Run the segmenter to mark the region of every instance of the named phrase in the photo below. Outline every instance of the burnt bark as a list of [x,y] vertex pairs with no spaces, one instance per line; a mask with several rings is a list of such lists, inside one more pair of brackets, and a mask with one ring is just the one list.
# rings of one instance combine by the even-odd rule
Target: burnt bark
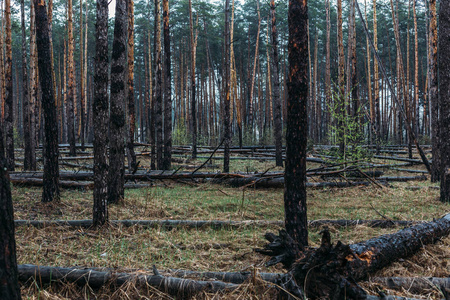
[[11,195],[10,184],[7,171],[6,170],[6,161],[2,153],[0,153],[0,298],[6,300],[21,299],[20,288],[18,281],[17,258],[16,259],[15,229],[12,200]]
[[20,4],[21,8],[21,18],[22,40],[22,89],[23,119],[24,145],[24,170],[36,170],[35,150],[35,146],[32,142],[31,133],[31,127],[35,125],[31,123],[30,100],[28,86],[27,56],[26,41],[26,36],[25,15],[24,0],[21,0]]
[[72,4],[72,0],[68,0],[67,6],[68,8],[68,19],[67,23],[68,33],[68,51],[67,55],[68,73],[68,88],[66,108],[67,124],[67,138],[70,145],[70,156],[76,156],[76,149],[75,145],[76,141],[75,132],[75,111],[76,107],[75,102],[75,95],[74,54],[73,22]]
[[[450,34],[450,4],[447,2],[441,2],[440,6],[439,21],[439,47],[440,51],[439,60],[439,93],[440,129],[442,137],[447,137],[450,135],[450,55],[450,42],[449,38]],[[440,142],[440,158],[441,162],[440,169],[440,200],[443,202],[450,202],[450,140],[447,138],[443,138]]]
[[327,229],[322,231],[322,243],[319,249],[308,249],[301,253],[293,251],[294,247],[292,238],[283,231],[277,236],[273,234],[265,234],[270,243],[258,251],[273,257],[268,264],[283,263],[284,267],[290,270],[278,283],[292,293],[303,291],[295,282],[304,283],[304,291],[308,298],[317,299],[328,298],[332,295],[354,299],[365,299],[368,295],[357,285],[358,281],[365,280],[368,276],[398,260],[412,255],[419,251],[424,245],[433,243],[450,233],[450,214],[435,221],[419,224],[409,228],[402,229],[396,233],[379,236],[357,244],[345,245],[338,241],[335,246],[331,242],[330,234]]
[[45,134],[43,151],[44,157],[43,193],[42,202],[50,202],[54,200],[59,200],[60,195],[59,186],[59,172],[58,157],[59,153],[58,144],[58,135],[57,118],[55,100],[55,95],[53,87],[51,64],[47,63],[51,60],[49,34],[49,28],[47,12],[45,1],[33,0],[36,19],[36,39],[38,59],[39,80],[42,93],[41,98],[41,102],[44,118],[44,134]]
[[6,33],[5,40],[6,49],[5,54],[5,87],[4,110],[4,117],[6,157],[8,170],[14,171],[15,167],[14,160],[14,134],[13,130],[14,118],[13,108],[14,104],[13,97],[13,90],[12,67],[12,48],[11,25],[11,5],[10,0],[5,0],[5,29]]
[[294,241],[296,249],[301,249],[308,245],[306,194],[306,152],[308,128],[307,116],[308,80],[307,69],[308,71],[307,24],[308,14],[307,1],[290,0],[288,17],[289,31],[288,53],[289,69],[287,108],[286,155],[284,204],[285,214],[285,225],[287,233],[291,236]]
[[230,116],[231,112],[230,105],[231,107],[230,98],[230,24],[229,20],[230,16],[230,5],[229,0],[225,0],[225,32],[224,36],[225,40],[224,47],[224,80],[223,85],[225,90],[224,93],[224,101],[223,99],[224,107],[223,125],[224,135],[224,161],[223,170],[225,173],[229,172],[230,153],[231,139],[231,128]]
[[162,112],[163,108],[162,97],[162,69],[161,46],[161,41],[160,0],[155,0],[155,68],[156,66],[155,75],[155,86],[154,109],[154,123],[156,131],[156,141],[154,140],[156,144],[156,165],[157,169],[162,169],[163,149],[163,125]]
[[114,32],[114,36],[111,61],[110,112],[109,127],[110,132],[109,147],[110,155],[108,175],[108,203],[116,203],[122,200],[124,196],[124,179],[125,167],[124,163],[125,159],[124,151],[125,145],[125,110],[126,88],[125,80],[127,70],[126,66],[127,62],[127,57],[126,48],[128,16],[127,11],[127,0],[116,0]]
[[438,99],[438,65],[437,45],[438,41],[437,24],[436,4],[436,0],[430,0],[429,4],[431,17],[430,22],[430,43],[429,47],[430,75],[430,82],[429,99],[431,107],[430,113],[431,115],[431,123],[432,155],[433,158],[431,172],[431,181],[435,182],[439,181],[440,165],[439,153],[440,133],[439,122],[440,115]]
[[276,164],[278,166],[283,166],[282,149],[282,132],[281,109],[280,90],[278,54],[278,35],[276,25],[275,1],[272,0],[270,6],[271,10],[272,42],[273,59],[272,63],[273,77],[273,101],[274,135],[276,151],[275,150]]
[[108,49],[108,0],[97,0],[97,7],[96,38],[94,85],[93,118],[95,120],[93,129],[94,133],[93,149],[94,153],[94,187],[93,196],[94,200],[93,209],[93,226],[102,225],[108,221],[108,215],[107,204],[108,196],[107,189],[108,167],[107,155],[108,135],[104,134],[108,131]]
[[164,33],[164,92],[164,145],[163,158],[162,169],[166,170],[170,169],[171,165],[172,139],[172,99],[171,90],[172,86],[171,81],[171,61],[170,38],[169,15],[169,0],[163,0],[163,11]]

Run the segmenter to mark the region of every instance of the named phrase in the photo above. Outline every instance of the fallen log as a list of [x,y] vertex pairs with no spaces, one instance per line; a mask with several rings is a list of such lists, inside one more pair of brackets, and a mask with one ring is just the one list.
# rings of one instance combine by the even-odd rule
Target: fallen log
[[[396,233],[379,236],[357,244],[345,245],[339,242],[333,245],[328,230],[322,231],[322,242],[320,248],[316,249],[309,248],[297,253],[293,253],[292,238],[282,229],[278,236],[270,233],[266,234],[266,238],[269,242],[264,249],[256,249],[257,252],[273,257],[267,264],[272,265],[280,262],[290,271],[283,276],[278,283],[286,290],[297,296],[306,296],[313,299],[326,298],[332,295],[340,298],[363,299],[367,298],[366,292],[356,283],[366,279],[371,274],[402,258],[410,256],[422,249],[423,245],[433,243],[450,233],[450,213],[435,221],[420,224],[403,229]],[[301,288],[295,283],[302,283]]]
[[373,157],[378,159],[387,160],[401,161],[406,162],[413,164],[423,164],[423,161],[418,159],[413,159],[398,157],[388,156],[374,155]]
[[400,172],[417,173],[428,174],[428,171],[422,170],[407,169],[399,168],[392,168],[392,170],[400,171]]
[[[171,229],[177,227],[192,228],[196,229],[209,227],[214,229],[237,228],[247,226],[259,227],[270,226],[283,226],[284,222],[275,220],[271,221],[261,220],[237,221],[205,220],[110,220],[110,224],[118,226],[122,226],[129,227],[133,226],[152,227],[162,227],[167,229]],[[317,228],[323,226],[336,226],[341,227],[364,226],[376,228],[387,228],[399,226],[409,226],[425,222],[423,221],[384,220],[342,220],[308,220],[308,226],[312,228]],[[87,219],[83,220],[15,220],[15,226],[31,226],[39,228],[50,226],[64,226],[88,228],[92,226],[92,220]]]
[[19,281],[23,283],[33,279],[38,285],[61,281],[75,283],[82,286],[87,285],[93,288],[98,288],[107,284],[117,288],[129,282],[133,283],[137,286],[143,287],[148,285],[171,295],[184,298],[187,298],[201,292],[214,293],[232,291],[240,286],[230,283],[226,283],[219,281],[200,281],[164,276],[158,274],[152,275],[143,275],[124,273],[101,272],[90,269],[67,268],[31,265],[18,265],[19,277]]
[[379,181],[396,182],[418,181],[425,181],[427,180],[427,176],[423,175],[418,175],[420,176],[383,176],[378,178]]
[[374,277],[369,280],[372,283],[376,283],[382,285],[388,289],[399,290],[407,290],[411,293],[423,293],[424,291],[428,291],[435,290],[440,291],[446,289],[450,289],[450,278],[424,277]]
[[[62,188],[71,189],[92,189],[93,187],[93,182],[79,181],[72,181],[60,180],[58,185]],[[22,186],[42,186],[43,184],[43,179],[37,178],[11,178],[9,181],[15,185]]]

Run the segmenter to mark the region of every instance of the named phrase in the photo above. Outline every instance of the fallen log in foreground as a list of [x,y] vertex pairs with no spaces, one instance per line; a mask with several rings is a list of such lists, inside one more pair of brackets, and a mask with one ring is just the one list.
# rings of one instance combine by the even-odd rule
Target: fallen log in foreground
[[407,290],[412,293],[422,293],[425,291],[436,290],[441,291],[446,289],[450,289],[450,278],[424,277],[374,277],[370,279],[370,283],[376,283],[382,285],[387,288],[394,290]]
[[137,286],[144,287],[148,285],[171,295],[181,297],[184,299],[201,292],[213,293],[231,291],[236,289],[239,285],[217,281],[201,281],[156,275],[142,275],[123,273],[102,272],[89,269],[66,268],[42,266],[30,265],[18,265],[19,277],[19,281],[26,282],[31,279],[36,281],[37,284],[48,284],[52,282],[59,281],[75,283],[79,285],[88,285],[93,288],[98,288],[108,284],[114,287],[119,287],[126,283],[131,282]]
[[[240,283],[244,283],[254,276],[269,283],[277,281],[284,274],[266,273],[259,273],[254,275],[248,272],[244,273],[208,272],[191,272],[197,274],[203,274],[203,278],[210,280],[196,280],[160,275],[157,270],[155,275],[148,275],[107,271],[99,271],[96,269],[65,268],[33,265],[29,264],[18,265],[19,281],[23,283],[33,280],[39,286],[50,284],[54,282],[74,283],[80,286],[87,285],[94,289],[97,289],[104,286],[108,286],[112,289],[116,289],[127,283],[131,283],[138,287],[143,287],[150,286],[170,295],[178,297],[182,299],[188,299],[199,293],[224,293],[231,292],[239,288]],[[414,299],[396,296],[373,296],[368,295],[360,299],[372,300],[416,300]],[[239,283],[237,284],[216,280],[220,277],[230,279]],[[182,273],[177,272],[178,275],[186,275],[191,271],[182,271]],[[272,284],[267,287],[273,287]]]
[[[109,220],[110,225],[130,227],[132,226],[153,227],[161,227],[169,229],[178,227],[191,228],[211,228],[215,229],[230,228],[236,228],[246,226],[260,227],[267,226],[283,226],[285,222],[281,221],[252,220],[246,221],[194,220]],[[388,228],[400,226],[409,226],[424,222],[422,221],[383,220],[312,220],[308,221],[308,226],[312,228],[317,228],[321,226],[328,226],[349,227],[361,225],[376,228]],[[92,220],[86,219],[84,220],[51,220],[47,221],[43,220],[15,220],[15,226],[31,226],[41,228],[51,226],[64,226],[88,228],[92,226]]]
[[[424,245],[433,243],[450,233],[450,214],[446,214],[443,218],[430,222],[420,224],[400,230],[396,233],[379,236],[357,244],[345,245],[339,242],[333,245],[328,230],[322,231],[322,243],[319,249],[306,249],[300,253],[295,253],[292,239],[283,229],[278,236],[271,234],[265,234],[269,242],[264,249],[256,249],[261,253],[272,257],[268,264],[275,264],[280,262],[290,271],[283,276],[278,283],[287,291],[299,297],[307,297],[312,299],[327,298],[333,295],[340,299],[346,298],[355,299],[363,299],[367,297],[366,293],[356,282],[364,280],[371,274],[402,258],[410,256],[419,251]],[[301,283],[300,287],[297,283]]]

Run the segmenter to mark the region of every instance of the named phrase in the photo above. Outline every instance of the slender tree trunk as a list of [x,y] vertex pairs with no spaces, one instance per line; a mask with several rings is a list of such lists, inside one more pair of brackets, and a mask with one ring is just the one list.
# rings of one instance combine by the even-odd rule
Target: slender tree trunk
[[342,0],[337,0],[338,14],[338,22],[337,26],[338,34],[338,86],[339,90],[337,102],[339,102],[335,105],[336,109],[335,115],[338,119],[337,130],[338,128],[339,147],[341,156],[345,157],[345,137],[344,120],[346,112],[345,101],[346,96],[345,93],[345,64],[344,51],[342,25]]
[[75,137],[75,89],[74,66],[74,50],[73,27],[73,21],[72,4],[72,0],[68,0],[68,39],[68,90],[66,107],[67,115],[67,129],[68,141],[70,146],[69,148],[71,156],[76,156]]
[[165,68],[164,77],[165,75],[164,84],[164,116],[164,148],[163,169],[167,170],[171,168],[172,136],[172,101],[171,90],[172,86],[171,81],[171,60],[170,39],[169,16],[169,0],[163,0],[163,11],[164,33],[164,62]]
[[5,88],[4,109],[4,122],[6,142],[6,153],[7,167],[9,171],[14,171],[15,167],[14,162],[14,135],[13,126],[14,122],[13,103],[13,90],[12,67],[12,49],[11,26],[11,5],[10,0],[5,0],[5,14],[6,34],[5,43],[6,47],[5,66]]
[[86,79],[84,75],[84,58],[83,35],[83,9],[82,0],[80,0],[80,7],[79,28],[80,62],[79,61],[80,69],[80,134],[81,150],[84,151],[85,141],[85,125],[86,117],[85,119],[86,107],[86,100],[85,89]]
[[20,4],[21,8],[21,18],[22,40],[22,79],[23,103],[23,119],[24,141],[24,170],[33,170],[33,159],[35,168],[35,149],[32,143],[31,134],[31,127],[30,102],[28,81],[27,60],[26,37],[24,5],[24,0],[21,0]]
[[37,59],[36,38],[36,34],[34,1],[30,1],[30,102],[29,106],[30,120],[30,138],[31,148],[34,153],[32,157],[33,159],[31,162],[31,169],[36,171],[36,157],[35,150],[37,145],[36,132],[36,108],[38,100],[38,68]]
[[225,173],[229,172],[230,152],[231,139],[230,102],[230,52],[229,54],[230,46],[230,23],[229,25],[230,5],[229,0],[225,0],[225,16],[224,53],[224,82],[223,82],[225,91],[224,92],[224,116],[223,120],[224,140],[224,159],[223,172]]
[[136,115],[135,110],[134,87],[134,0],[128,0],[128,75],[127,86],[128,90],[127,97],[128,113],[129,117],[128,122],[129,130],[127,148],[129,173],[133,173],[137,170],[136,159],[136,155],[134,149],[134,142]]
[[[440,51],[439,60],[439,93],[440,127],[440,133],[442,137],[448,137],[450,134],[450,103],[449,99],[450,95],[450,31],[450,3],[447,1],[442,1],[440,5],[439,20],[439,47]],[[440,167],[440,200],[443,202],[450,202],[450,139],[446,138],[443,138],[440,143],[441,164]]]
[[[3,300],[12,300],[21,299],[21,294],[18,279],[15,236],[15,231],[13,209],[10,186],[9,176],[6,170],[6,162],[3,153],[3,144],[0,142],[0,207],[0,271],[0,294]],[[0,138],[2,138],[1,133],[0,134]]]
[[288,49],[289,71],[287,109],[286,155],[285,178],[284,207],[285,209],[285,224],[286,230],[293,240],[295,245],[300,249],[308,245],[306,194],[306,166],[307,124],[308,81],[307,68],[307,24],[308,14],[307,1],[290,0],[288,13],[289,35]]
[[331,62],[330,55],[331,57],[330,42],[330,34],[331,30],[330,13],[330,0],[326,0],[326,21],[327,25],[326,32],[326,64],[325,81],[326,111],[326,118],[325,123],[327,127],[325,132],[328,132],[328,127],[333,121],[331,117],[332,116],[331,112],[332,108],[331,77]]
[[196,46],[196,40],[194,37],[193,21],[192,12],[192,5],[191,0],[189,0],[189,21],[190,31],[191,67],[191,104],[192,138],[192,158],[196,160],[197,154],[197,126],[196,105],[196,82],[195,78]]
[[416,136],[418,136],[419,132],[419,59],[418,52],[419,54],[418,41],[418,30],[417,23],[416,4],[416,0],[413,0],[413,8],[414,30],[414,35],[415,51],[415,55],[414,62],[415,60],[414,83],[414,102],[415,112],[414,116],[415,124],[414,124]]
[[94,133],[94,187],[93,196],[94,200],[93,209],[93,222],[94,226],[105,224],[108,220],[108,211],[107,207],[108,193],[108,187],[107,183],[108,175],[107,149],[108,141],[108,136],[104,133],[108,131],[108,44],[108,0],[97,0],[96,35],[96,42],[94,76],[94,99],[93,103]]
[[278,35],[276,25],[276,9],[274,0],[272,0],[270,4],[271,11],[272,41],[272,47],[273,59],[272,63],[273,75],[273,97],[274,119],[274,135],[276,151],[275,155],[276,157],[276,166],[283,166],[282,151],[282,128],[281,111],[280,90],[279,71],[279,67],[278,60],[279,62],[278,51]]
[[125,117],[126,86],[125,81],[127,69],[127,57],[126,48],[128,16],[126,0],[116,0],[114,35],[111,63],[111,84],[110,89],[111,93],[110,98],[109,140],[110,162],[108,174],[108,203],[117,203],[124,198],[124,178],[125,168],[124,164],[125,138],[125,128],[126,124]]
[[352,26],[351,30],[352,34],[351,45],[351,93],[352,107],[353,111],[352,112],[354,123],[356,124],[356,128],[354,133],[356,136],[360,136],[359,113],[359,105],[358,84],[357,71],[356,40],[356,22],[355,5],[354,1],[357,0],[352,0],[351,9],[351,20],[352,18],[351,26]]
[[429,53],[430,57],[430,85],[429,96],[431,107],[430,113],[431,111],[432,149],[432,164],[431,181],[435,182],[439,181],[440,166],[439,149],[440,138],[439,129],[439,119],[440,115],[438,101],[438,84],[437,47],[438,38],[437,27],[436,0],[430,0],[429,4],[430,6],[430,13],[431,17],[430,22],[430,49]]
[[258,26],[256,40],[255,51],[253,67],[253,71],[250,80],[250,95],[249,116],[249,132],[252,139],[253,139],[253,118],[254,120],[253,111],[253,101],[254,89],[256,77],[256,69],[259,53],[259,41],[261,22],[259,3],[259,0],[256,0],[257,7],[258,21]]
[[36,19],[36,39],[38,59],[39,78],[42,94],[42,106],[44,117],[44,134],[45,134],[43,151],[44,155],[43,195],[42,202],[50,202],[54,200],[58,201],[60,196],[59,185],[58,145],[58,129],[55,125],[57,121],[55,101],[55,94],[53,88],[53,84],[51,66],[48,62],[50,61],[51,57],[50,51],[49,30],[47,11],[45,1],[39,0],[34,0]]
[[[374,121],[376,133],[376,138],[375,136],[377,147],[378,152],[380,142],[381,132],[380,128],[381,124],[380,104],[379,95],[379,80],[378,61],[374,58],[374,94],[373,101],[375,117]],[[378,43],[377,24],[377,20],[376,1],[378,0],[373,0],[373,29],[374,43],[375,51],[378,51]]]
[[154,106],[155,110],[154,117],[155,115],[156,138],[156,161],[157,169],[162,169],[163,160],[163,136],[162,101],[162,69],[161,46],[161,41],[160,0],[155,0],[155,42],[155,64],[156,68],[155,73],[155,91]]

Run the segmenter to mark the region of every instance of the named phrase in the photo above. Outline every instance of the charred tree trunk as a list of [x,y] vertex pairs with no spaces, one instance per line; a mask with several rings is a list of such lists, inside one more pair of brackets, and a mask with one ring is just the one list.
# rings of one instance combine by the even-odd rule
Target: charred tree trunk
[[306,198],[306,153],[308,126],[307,119],[308,77],[307,72],[308,68],[307,27],[308,12],[307,1],[290,0],[288,17],[289,31],[288,53],[289,67],[289,73],[287,107],[286,155],[284,204],[285,212],[285,224],[286,230],[293,240],[295,245],[294,249],[301,249],[308,245],[307,217]]
[[94,149],[94,187],[93,196],[94,200],[93,211],[93,226],[105,224],[108,220],[108,213],[107,206],[108,194],[107,189],[108,169],[107,154],[108,136],[104,133],[108,131],[108,64],[108,0],[97,0],[96,42],[94,88],[93,114],[94,124],[94,139],[93,143]]
[[58,158],[59,154],[58,145],[58,136],[57,119],[55,100],[55,94],[53,88],[51,65],[48,63],[51,58],[50,52],[49,29],[47,11],[45,2],[41,0],[33,0],[36,18],[36,39],[38,59],[39,78],[42,94],[41,99],[44,118],[44,147],[43,151],[44,155],[44,162],[43,193],[42,202],[49,202],[55,200],[59,200],[60,195],[59,186],[59,171]]
[[6,168],[6,162],[3,155],[3,145],[0,143],[0,169],[0,248],[0,295],[2,299],[11,300],[21,299],[20,287],[18,281],[18,275],[16,254],[15,231],[12,200],[11,195],[10,184]]
[[[440,6],[439,21],[440,25],[439,32],[439,47],[440,51],[439,60],[439,99],[440,121],[439,127],[441,132],[441,137],[448,137],[450,134],[450,55],[450,4],[447,2],[441,2]],[[443,138],[440,143],[440,156],[441,161],[440,172],[440,180],[441,184],[440,189],[440,200],[443,202],[450,202],[450,139],[446,138]]]
[[431,127],[432,132],[431,136],[432,140],[432,154],[433,158],[432,162],[431,181],[435,182],[439,181],[440,164],[439,153],[440,134],[439,133],[439,121],[440,115],[438,101],[438,81],[437,48],[438,39],[437,26],[436,4],[436,0],[430,0],[430,12],[431,16],[430,25],[430,48],[429,52],[430,66],[430,85],[429,96],[431,108]]
[[339,142],[339,151],[341,156],[345,158],[345,127],[344,120],[346,112],[345,97],[345,64],[344,53],[342,21],[342,0],[337,0],[338,12],[338,22],[337,26],[338,34],[338,99],[336,99],[337,102],[335,106],[336,108],[335,114],[338,119],[337,122],[337,135]]
[[110,161],[108,177],[108,203],[117,203],[123,199],[124,195],[124,178],[125,168],[124,164],[125,128],[126,124],[125,117],[125,109],[126,89],[125,79],[127,70],[126,66],[127,62],[126,46],[127,34],[127,8],[126,0],[117,0],[116,3],[113,46],[112,50],[111,73],[110,117],[109,122],[110,137],[109,141]]
[[161,37],[160,4],[160,0],[155,0],[155,64],[156,68],[155,73],[155,87],[154,110],[154,119],[156,131],[156,163],[157,169],[162,169],[163,149],[163,140],[162,108],[162,79],[161,44]]
[[272,0],[270,5],[271,9],[272,35],[272,42],[273,60],[272,64],[273,74],[273,95],[274,129],[274,135],[276,150],[276,166],[283,166],[282,151],[282,130],[281,109],[280,90],[278,54],[278,35],[276,27],[276,21],[275,2],[276,1]]
[[23,91],[22,95],[23,111],[22,110],[23,118],[24,146],[24,170],[34,170],[36,166],[35,157],[35,148],[32,143],[31,134],[31,126],[33,126],[31,123],[30,107],[29,88],[28,83],[27,60],[26,38],[25,15],[24,0],[21,0],[20,4],[21,10],[21,18],[22,40],[22,91]]
[[127,98],[129,121],[128,119],[129,129],[128,140],[127,147],[129,173],[137,171],[136,159],[136,155],[134,149],[135,121],[136,122],[135,102],[134,95],[134,0],[128,0],[128,78],[127,85],[128,89]]
[[10,0],[5,0],[5,18],[6,34],[5,43],[6,47],[5,66],[5,88],[4,111],[4,121],[6,144],[6,154],[7,166],[8,170],[14,171],[15,167],[14,160],[14,133],[13,128],[14,120],[13,105],[14,107],[13,94],[12,63],[12,48],[11,25],[11,7]]
[[230,102],[230,41],[230,26],[229,22],[230,14],[230,5],[229,0],[225,0],[225,12],[224,49],[224,79],[223,85],[225,90],[223,104],[224,102],[224,116],[223,120],[224,140],[225,143],[224,148],[224,161],[223,170],[225,173],[229,172],[230,153],[231,137]]
[[163,0],[163,11],[164,33],[164,67],[165,65],[164,74],[164,141],[164,145],[163,162],[162,169],[167,170],[171,168],[172,136],[172,99],[171,90],[172,86],[171,81],[171,60],[170,39],[169,16],[169,0]]

